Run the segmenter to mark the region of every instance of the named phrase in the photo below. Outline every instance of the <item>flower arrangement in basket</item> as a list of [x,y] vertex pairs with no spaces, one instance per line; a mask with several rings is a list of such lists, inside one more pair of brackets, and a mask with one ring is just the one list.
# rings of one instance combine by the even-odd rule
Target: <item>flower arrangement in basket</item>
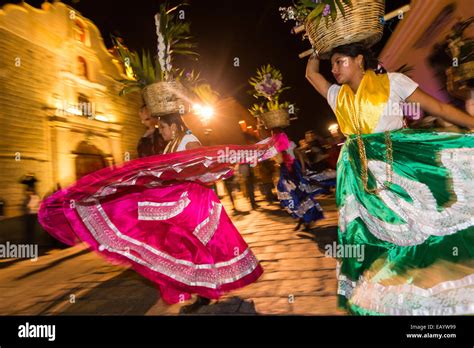
[[176,12],[181,5],[167,10],[167,3],[160,5],[160,11],[155,16],[157,38],[157,56],[152,59],[149,52],[143,50],[141,55],[135,51],[131,51],[119,42],[116,38],[112,38],[115,46],[123,63],[127,69],[131,70],[133,78],[120,81],[125,85],[119,94],[122,95],[141,90],[144,101],[154,116],[178,111],[182,109],[187,93],[183,84],[195,82],[200,77],[193,72],[185,74],[184,70],[174,67],[173,62],[175,55],[198,56],[194,49],[196,45],[191,41],[189,24],[177,19]]
[[284,21],[293,20],[299,25],[304,24],[307,20],[314,21],[316,28],[322,19],[325,19],[327,29],[329,25],[329,18],[331,18],[333,22],[337,19],[338,12],[336,8],[337,7],[344,17],[345,13],[343,3],[348,6],[352,6],[351,0],[298,0],[293,6],[285,7],[280,7],[281,16]]
[[[329,58],[330,51],[335,47],[351,43],[359,42],[369,47],[376,43],[381,39],[383,32],[383,21],[385,10],[385,4],[384,0],[298,0],[294,6],[280,8],[281,16],[284,21],[293,20],[296,22],[296,26],[293,30],[293,34],[306,31],[305,37],[307,37],[314,49],[321,58]],[[306,51],[301,57],[308,55]],[[325,25],[320,24],[324,19]]]
[[267,129],[290,126],[290,114],[295,114],[295,110],[294,106],[288,102],[280,102],[280,96],[283,91],[289,89],[289,87],[283,87],[283,78],[280,71],[270,65],[265,65],[257,69],[257,75],[249,79],[249,83],[254,89],[250,91],[255,98],[259,99],[259,102],[254,104],[249,110],[252,115],[260,120],[264,124]]

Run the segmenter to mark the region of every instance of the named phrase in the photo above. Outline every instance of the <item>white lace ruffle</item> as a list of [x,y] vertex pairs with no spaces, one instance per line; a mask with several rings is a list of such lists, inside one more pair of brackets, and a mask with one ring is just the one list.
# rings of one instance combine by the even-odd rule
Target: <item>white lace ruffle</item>
[[366,310],[387,315],[459,315],[474,314],[474,274],[470,274],[462,279],[442,282],[430,288],[426,289],[410,284],[406,284],[393,286],[384,286],[378,283],[373,283],[363,278],[356,284],[343,276],[339,276],[339,289],[338,293],[344,296],[350,300],[351,304],[358,306]]
[[[398,224],[393,224],[383,221],[372,215],[368,211],[353,195],[348,196],[339,211],[339,224],[341,232],[345,232],[348,224],[358,217],[362,219],[371,233],[378,238],[400,246],[417,245],[423,243],[430,235],[439,236],[450,235],[474,225],[474,164],[474,148],[461,148],[457,149],[447,149],[440,152],[441,163],[450,171],[452,176],[453,190],[456,195],[456,203],[439,211],[434,196],[427,185],[404,177],[394,173],[392,181],[403,188],[412,198],[413,202],[409,202],[388,190],[380,191],[380,197],[389,208],[403,219],[406,223]],[[386,163],[379,161],[369,161],[369,168],[376,179],[378,188],[386,181]]]

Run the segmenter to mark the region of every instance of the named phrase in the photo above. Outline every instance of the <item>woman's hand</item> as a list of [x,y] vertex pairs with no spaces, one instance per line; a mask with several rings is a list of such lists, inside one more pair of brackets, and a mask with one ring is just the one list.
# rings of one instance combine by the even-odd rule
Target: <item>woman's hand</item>
[[440,118],[450,123],[465,127],[471,130],[474,130],[474,116],[471,116],[463,111],[451,105],[443,103],[432,97],[419,88],[417,88],[406,100],[411,103],[419,103],[421,108],[429,114]]
[[324,76],[319,73],[319,65],[320,61],[315,55],[311,55],[309,59],[307,64],[306,71],[306,77],[315,89],[325,98],[327,98],[328,89],[331,85],[324,77]]
[[308,75],[315,74],[319,73],[319,69],[320,61],[317,55],[313,54],[309,57],[307,64],[306,71],[307,76]]

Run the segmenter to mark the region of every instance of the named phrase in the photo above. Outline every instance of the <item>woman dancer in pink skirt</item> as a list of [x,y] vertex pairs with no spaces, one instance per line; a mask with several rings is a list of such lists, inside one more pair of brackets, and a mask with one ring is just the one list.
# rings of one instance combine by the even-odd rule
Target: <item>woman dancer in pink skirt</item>
[[[192,294],[198,294],[198,299],[187,311],[191,311],[202,305],[209,303],[209,299],[217,299],[225,292],[242,287],[257,280],[263,271],[258,261],[229,218],[215,193],[209,186],[216,181],[232,175],[231,164],[238,162],[260,161],[269,158],[288,147],[288,139],[283,136],[269,138],[259,144],[248,146],[231,146],[201,147],[198,139],[188,132],[179,114],[171,114],[161,118],[160,131],[168,144],[163,155],[153,156],[128,162],[118,168],[106,168],[81,178],[75,185],[54,194],[44,201],[39,212],[39,221],[49,233],[64,243],[72,245],[81,240],[112,262],[131,265],[137,272],[158,284],[163,299],[170,304],[189,300]],[[245,152],[245,157],[237,155]]]

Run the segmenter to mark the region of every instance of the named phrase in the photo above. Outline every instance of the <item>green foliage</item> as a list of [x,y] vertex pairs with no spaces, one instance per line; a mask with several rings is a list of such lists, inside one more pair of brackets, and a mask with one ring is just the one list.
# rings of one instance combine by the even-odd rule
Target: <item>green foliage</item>
[[[170,9],[168,9],[168,3],[160,4],[159,18],[160,22],[159,31],[163,37],[165,46],[170,48],[165,54],[171,54],[171,59],[177,54],[194,57],[198,56],[198,53],[194,51],[197,45],[191,41],[192,37],[190,35],[190,24],[178,18],[178,14],[180,7],[188,5],[184,3]],[[160,53],[160,49],[158,49],[158,54]]]
[[319,25],[321,20],[325,18],[326,27],[329,27],[329,17],[333,22],[337,19],[338,9],[345,18],[344,3],[352,8],[352,4],[351,0],[320,0],[317,2],[310,0],[298,0],[294,5],[287,8],[284,7],[280,8],[282,18],[286,21],[289,19],[294,19],[299,24],[305,21],[312,21],[316,27]]
[[122,80],[124,87],[119,94],[122,95],[136,91],[156,82],[178,80],[183,76],[184,70],[173,67],[174,58],[177,54],[194,58],[198,55],[194,50],[197,45],[191,41],[190,30],[190,25],[179,18],[179,9],[182,5],[168,9],[168,3],[163,3],[160,7],[159,13],[157,15],[159,22],[159,27],[157,31],[158,40],[157,45],[157,55],[152,58],[150,52],[142,50],[141,54],[135,51],[131,51],[116,38],[112,36],[113,43],[118,52],[120,58],[125,67],[132,72],[133,78],[129,80]]
[[131,51],[120,43],[118,39],[114,37],[112,37],[113,42],[123,63],[126,68],[131,68],[133,75],[133,80],[120,80],[126,86],[120,91],[120,95],[124,95],[139,90],[144,87],[155,82],[156,72],[156,67],[153,60],[152,60],[149,52],[142,50],[141,56],[137,51]]

